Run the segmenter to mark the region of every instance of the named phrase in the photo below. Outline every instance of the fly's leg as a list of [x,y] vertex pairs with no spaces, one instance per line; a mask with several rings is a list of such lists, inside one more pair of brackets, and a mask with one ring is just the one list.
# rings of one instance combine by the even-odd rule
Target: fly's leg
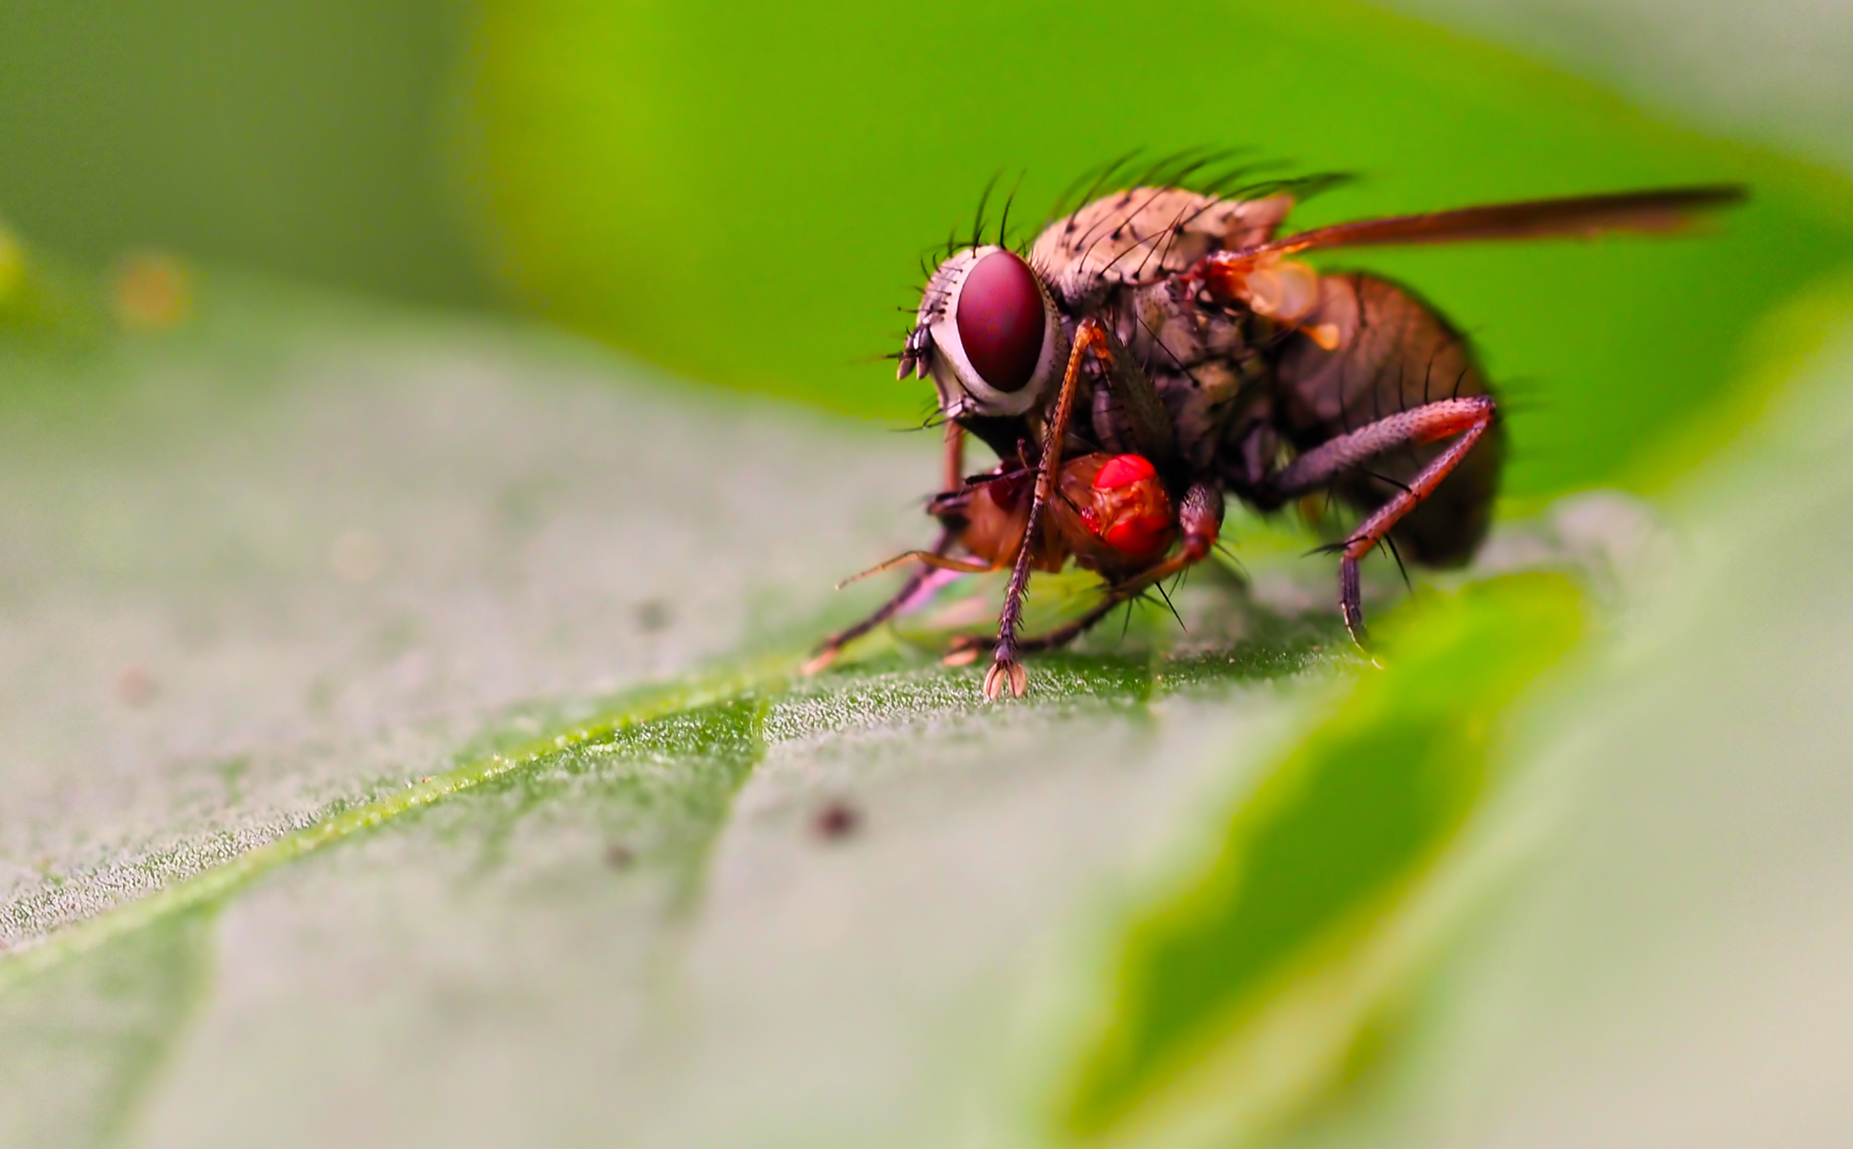
[[[1020,654],[1054,650],[1076,640],[1119,606],[1132,599],[1149,586],[1182,571],[1207,557],[1219,538],[1225,502],[1219,482],[1199,482],[1188,489],[1179,512],[1184,544],[1178,554],[1110,588],[1104,601],[1073,621],[1043,634],[1016,639],[1015,648]],[[956,643],[947,660],[955,665],[971,659],[979,650],[1000,645],[996,636],[967,637]]]
[[1097,320],[1083,319],[1077,330],[1055,407],[1047,424],[1030,508],[1000,615],[993,663],[983,682],[984,698],[994,701],[1008,684],[1014,697],[1022,697],[1027,691],[1027,675],[1018,658],[1017,631],[1032,564],[1032,557],[1043,513],[1052,495],[1061,464],[1061,451],[1070,421],[1084,356],[1104,344],[1105,331]]
[[1183,542],[1177,554],[1136,575],[1115,587],[1115,593],[1123,598],[1131,596],[1202,561],[1210,555],[1220,534],[1225,506],[1221,481],[1210,480],[1191,483],[1179,507],[1179,524]]
[[964,559],[948,557],[934,550],[913,550],[898,555],[864,571],[843,580],[836,585],[839,590],[850,584],[908,563],[918,562],[929,568],[963,574],[987,573],[998,568],[980,559]]
[[964,427],[955,422],[947,422],[942,458],[943,470],[942,491],[955,493],[964,483],[964,449],[966,433]]
[[[909,576],[895,595],[862,620],[832,635],[818,646],[813,656],[802,665],[801,673],[807,676],[817,674],[831,666],[844,647],[886,622],[907,607],[923,592],[935,568],[923,562],[919,569]],[[931,550],[919,554],[940,557],[951,546],[954,536],[952,531],[945,530]]]
[[1491,425],[1497,412],[1493,398],[1483,395],[1432,402],[1374,422],[1333,439],[1297,457],[1269,482],[1270,492],[1284,501],[1320,489],[1347,471],[1373,457],[1401,447],[1422,445],[1457,436],[1455,442],[1429,462],[1405,488],[1371,514],[1337,548],[1340,552],[1340,609],[1353,640],[1363,647],[1366,635],[1362,614],[1358,562],[1385,538],[1398,521],[1420,504],[1455,467]]
[[[814,654],[800,669],[807,676],[819,673],[832,664],[846,645],[871,631],[899,613],[921,594],[933,572],[933,562],[925,557],[942,558],[955,542],[955,532],[946,528],[929,551],[915,553],[923,561],[921,567],[912,574],[891,598],[865,619],[831,636],[819,645]],[[955,423],[947,423],[943,459],[945,491],[956,491],[963,482],[964,429]]]
[[[1076,620],[1043,634],[1018,638],[1014,647],[1019,653],[1034,653],[1057,649],[1074,641],[1102,620],[1131,596],[1123,596],[1110,592],[1107,598]],[[994,649],[998,641],[995,635],[963,636],[955,640],[943,661],[948,665],[964,665],[976,659],[982,651]]]

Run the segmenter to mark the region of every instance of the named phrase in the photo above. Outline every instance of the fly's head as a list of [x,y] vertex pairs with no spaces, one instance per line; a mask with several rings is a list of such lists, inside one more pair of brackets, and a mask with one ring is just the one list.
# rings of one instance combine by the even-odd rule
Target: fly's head
[[899,377],[931,375],[938,391],[941,411],[946,417],[1022,415],[1045,400],[1066,364],[1067,341],[1059,313],[1043,279],[1024,258],[1002,246],[974,246],[953,254],[938,266],[926,285],[914,329],[909,333],[900,358]]

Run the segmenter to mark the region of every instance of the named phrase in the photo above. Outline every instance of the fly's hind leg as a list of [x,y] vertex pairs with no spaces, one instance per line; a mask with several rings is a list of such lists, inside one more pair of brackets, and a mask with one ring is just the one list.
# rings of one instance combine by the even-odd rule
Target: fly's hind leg
[[1368,459],[1396,449],[1454,438],[1454,442],[1427,464],[1404,488],[1372,513],[1336,547],[1340,552],[1340,605],[1345,624],[1354,641],[1364,646],[1366,634],[1362,613],[1358,566],[1360,560],[1385,538],[1396,523],[1427,498],[1468,453],[1493,422],[1497,407],[1491,396],[1483,395],[1435,401],[1376,421],[1328,441],[1294,459],[1268,483],[1268,493],[1284,501],[1318,490]]

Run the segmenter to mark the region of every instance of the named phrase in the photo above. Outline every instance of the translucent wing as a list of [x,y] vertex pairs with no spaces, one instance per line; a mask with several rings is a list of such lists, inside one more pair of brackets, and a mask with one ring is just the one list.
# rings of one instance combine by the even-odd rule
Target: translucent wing
[[1607,232],[1670,232],[1684,227],[1700,212],[1739,203],[1747,198],[1747,189],[1738,185],[1715,185],[1529,201],[1341,223],[1291,235],[1241,250],[1238,256],[1287,255],[1317,248],[1460,242],[1477,240],[1564,237],[1586,238]]

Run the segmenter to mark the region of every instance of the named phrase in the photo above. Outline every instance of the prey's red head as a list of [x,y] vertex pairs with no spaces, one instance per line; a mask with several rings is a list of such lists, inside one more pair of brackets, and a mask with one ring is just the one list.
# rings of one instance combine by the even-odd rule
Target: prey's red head
[[1093,480],[1094,500],[1082,510],[1082,521],[1095,536],[1126,559],[1139,564],[1158,561],[1170,547],[1175,537],[1171,502],[1152,464],[1142,456],[1126,454],[1110,457],[1100,467]]

